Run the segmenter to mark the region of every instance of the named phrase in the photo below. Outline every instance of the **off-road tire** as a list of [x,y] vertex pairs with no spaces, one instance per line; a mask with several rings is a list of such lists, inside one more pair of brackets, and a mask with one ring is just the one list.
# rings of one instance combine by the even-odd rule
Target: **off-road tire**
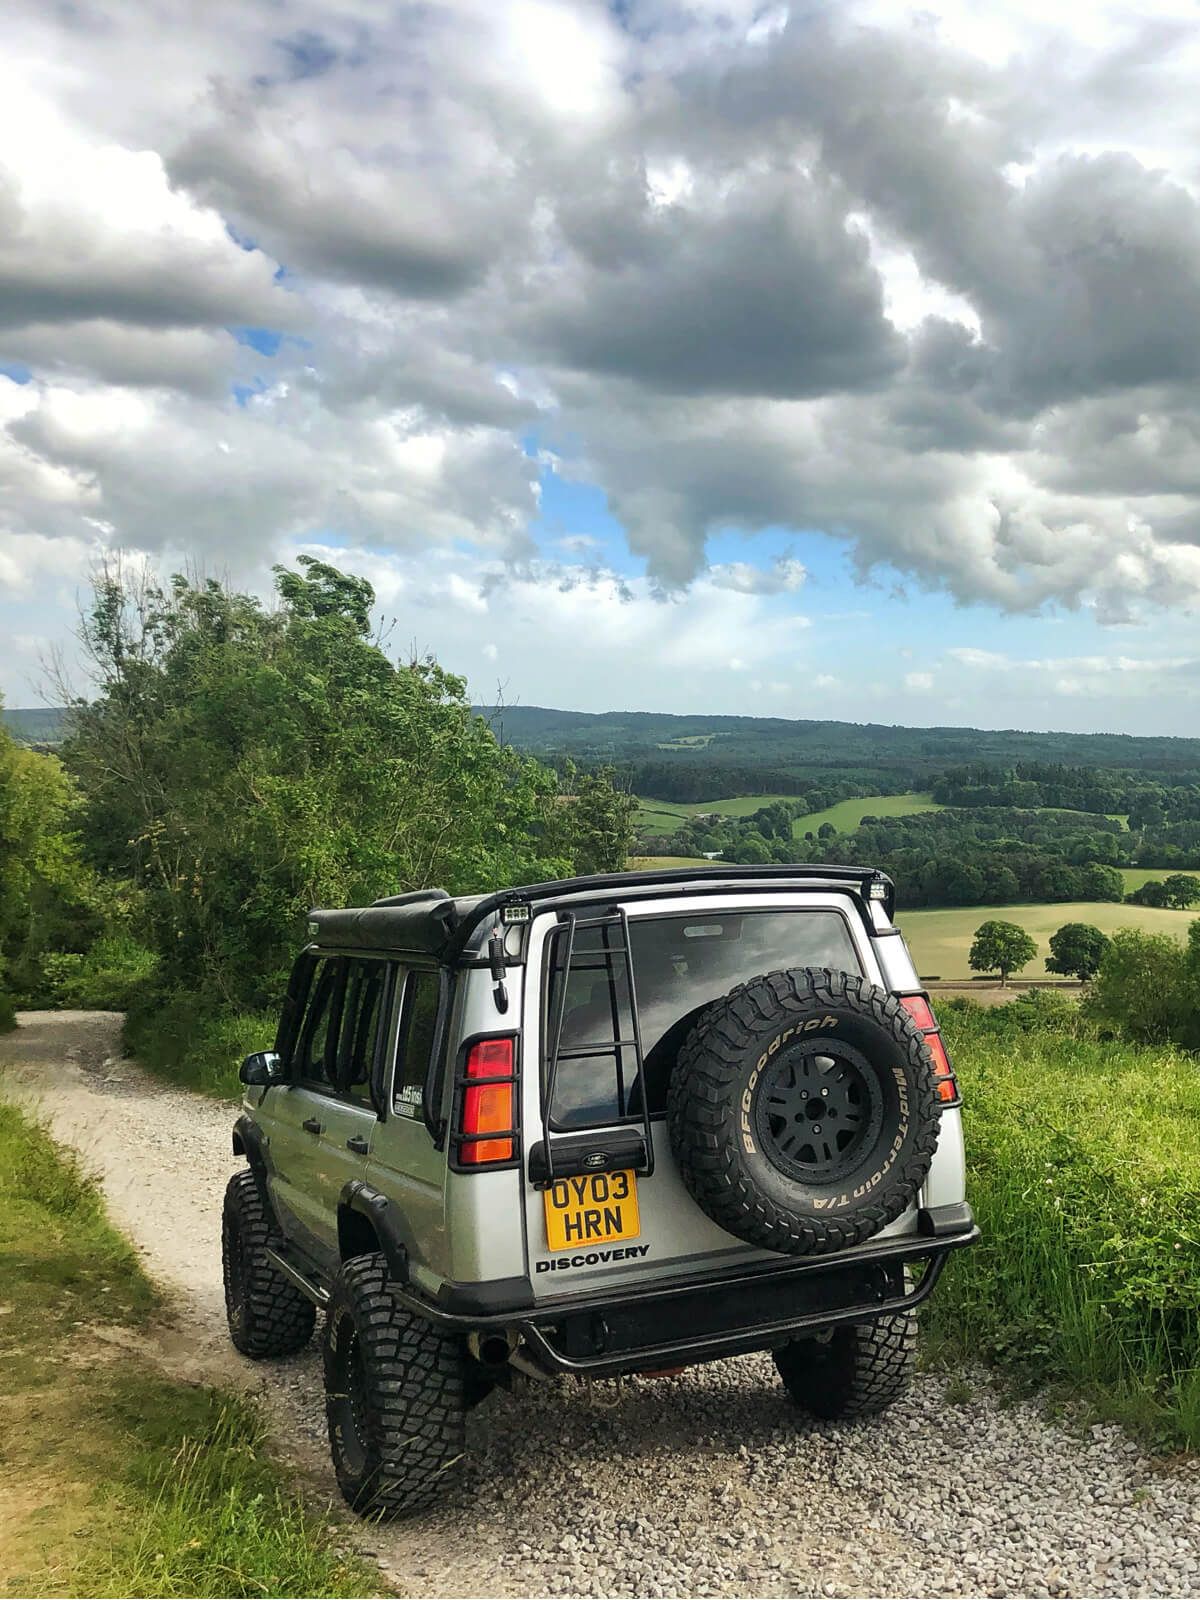
[[405,1309],[391,1291],[384,1256],[372,1253],[346,1261],[335,1278],[325,1319],[324,1373],[331,1454],[340,1491],[354,1510],[385,1519],[427,1505],[440,1491],[465,1450],[466,1355],[461,1341]]
[[[668,1131],[684,1185],[708,1216],[735,1237],[761,1248],[798,1257],[845,1250],[875,1235],[913,1203],[928,1172],[937,1143],[941,1115],[932,1062],[922,1034],[898,999],[858,976],[822,969],[775,971],[738,986],[704,1012],[682,1046],[672,1071],[667,1100]],[[851,1169],[840,1175],[834,1157],[829,1180],[806,1177],[761,1136],[773,1085],[798,1062],[817,1074],[822,1049],[851,1061],[865,1102],[871,1100],[869,1119],[864,1113],[861,1158],[852,1143],[845,1158]]]
[[266,1255],[266,1246],[276,1240],[275,1223],[254,1173],[245,1169],[233,1175],[226,1188],[222,1221],[222,1267],[227,1317],[231,1341],[241,1353],[255,1359],[286,1356],[300,1350],[311,1339],[316,1314],[314,1305],[275,1267]]
[[868,1324],[852,1324],[835,1327],[826,1343],[814,1338],[793,1340],[772,1354],[785,1389],[797,1405],[812,1416],[828,1420],[850,1419],[880,1413],[904,1394],[912,1378],[917,1354],[917,1319],[913,1312],[883,1316]]

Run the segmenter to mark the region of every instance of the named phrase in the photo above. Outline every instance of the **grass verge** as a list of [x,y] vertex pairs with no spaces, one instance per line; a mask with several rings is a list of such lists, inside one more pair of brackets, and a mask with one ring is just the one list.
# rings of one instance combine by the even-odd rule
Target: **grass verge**
[[1007,1007],[984,1010],[963,999],[938,1006],[963,1089],[969,1196],[984,1235],[980,1244],[950,1266],[924,1314],[924,1327],[935,1355],[949,1362],[983,1359],[1004,1368],[1028,1387],[1061,1386],[1165,1447],[1196,1449],[1200,1444],[1200,1079],[1194,1059],[1172,1048],[1140,1048],[1089,1037],[1070,1000],[1032,992]]
[[242,1091],[237,1074],[245,1055],[272,1047],[278,1022],[277,1012],[239,1012],[209,1009],[194,995],[183,992],[156,993],[137,1000],[126,1014],[123,1037],[124,1044],[142,1066],[173,1083],[203,1094],[239,1100]]
[[374,1569],[336,1553],[333,1532],[308,1514],[264,1453],[261,1425],[251,1405],[217,1391],[161,1378],[138,1348],[160,1300],[126,1241],[106,1222],[99,1194],[74,1161],[12,1106],[0,1102],[0,1595],[193,1596],[355,1596],[380,1592]]

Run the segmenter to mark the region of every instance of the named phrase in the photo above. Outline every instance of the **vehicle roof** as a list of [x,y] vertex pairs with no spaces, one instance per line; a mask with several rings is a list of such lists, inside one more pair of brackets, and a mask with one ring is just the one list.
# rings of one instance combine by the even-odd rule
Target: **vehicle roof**
[[310,929],[319,945],[405,951],[451,960],[462,952],[475,929],[488,918],[499,918],[506,906],[527,905],[531,911],[553,909],[557,903],[574,903],[591,898],[625,899],[711,893],[724,887],[738,891],[843,887],[865,900],[867,883],[883,884],[882,904],[890,919],[894,910],[894,889],[891,878],[873,868],[827,864],[747,865],[719,864],[715,866],[641,870],[557,880],[471,896],[450,897],[444,889],[430,888],[380,900],[367,907],[310,911]]

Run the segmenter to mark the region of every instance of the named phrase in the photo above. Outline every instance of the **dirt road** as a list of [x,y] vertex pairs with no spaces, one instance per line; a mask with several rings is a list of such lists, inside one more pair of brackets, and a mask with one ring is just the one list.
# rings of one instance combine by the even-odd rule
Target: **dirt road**
[[[386,1529],[355,1524],[346,1536],[373,1553],[401,1593],[416,1595],[710,1595],[1195,1594],[1200,1588],[1200,1480],[1194,1470],[1166,1474],[1112,1427],[1076,1435],[1045,1423],[1029,1405],[1003,1406],[975,1376],[972,1398],[950,1404],[943,1379],[925,1375],[909,1398],[883,1418],[848,1428],[807,1423],[791,1410],[766,1358],[752,1357],[696,1369],[675,1379],[537,1386],[531,1394],[493,1396],[470,1417],[467,1468],[440,1511]],[[4,1092],[37,1105],[59,1139],[76,1147],[103,1183],[112,1217],[142,1251],[150,1271],[176,1291],[177,1315],[154,1352],[177,1375],[260,1391],[268,1407],[279,1447],[315,1498],[336,1499],[326,1454],[317,1347],[288,1361],[257,1365],[235,1355],[225,1336],[219,1261],[219,1212],[230,1156],[231,1107],[164,1087],[117,1054],[118,1018],[104,1013],[25,1013],[19,1033],[0,1040]]]

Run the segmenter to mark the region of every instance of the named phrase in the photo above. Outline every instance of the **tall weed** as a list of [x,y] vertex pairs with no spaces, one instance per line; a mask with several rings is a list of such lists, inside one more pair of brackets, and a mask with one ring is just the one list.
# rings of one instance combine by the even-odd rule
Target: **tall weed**
[[927,1328],[949,1353],[1002,1363],[1033,1383],[1060,1381],[1082,1386],[1114,1413],[1153,1427],[1165,1440],[1200,1445],[1200,1072],[1192,1058],[1171,1047],[1145,1048],[1097,1039],[1089,1023],[1049,1009],[1044,1027],[1033,1021],[1046,1002],[1023,1001],[991,1012],[951,1005],[939,1009],[963,1090],[969,1196],[983,1232],[983,1242],[948,1270],[926,1313]]

